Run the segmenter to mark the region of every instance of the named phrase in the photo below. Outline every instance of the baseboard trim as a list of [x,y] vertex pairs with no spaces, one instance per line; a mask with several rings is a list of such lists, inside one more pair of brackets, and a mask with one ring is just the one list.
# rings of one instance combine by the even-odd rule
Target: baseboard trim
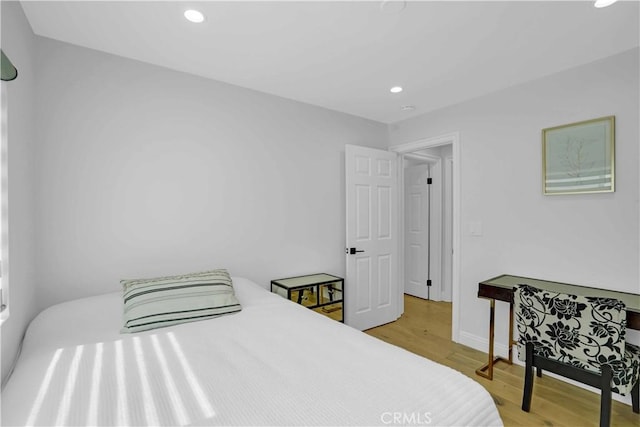
[[[459,343],[483,352],[488,353],[488,348],[489,344],[487,338],[481,337],[464,331],[460,331],[459,336],[460,340]],[[508,349],[507,345],[498,342],[494,342],[494,355],[497,356],[508,357]]]

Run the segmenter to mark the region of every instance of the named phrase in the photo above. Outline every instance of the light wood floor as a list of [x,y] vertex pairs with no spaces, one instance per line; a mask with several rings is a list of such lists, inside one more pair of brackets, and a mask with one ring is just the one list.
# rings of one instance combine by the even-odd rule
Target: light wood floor
[[[456,343],[451,342],[451,303],[429,301],[405,295],[405,314],[395,322],[365,331],[366,333],[457,370],[483,385],[491,394],[498,408],[505,426],[598,426],[600,404],[599,395],[542,374],[542,378],[535,378],[531,412],[527,413],[521,410],[524,369],[520,366],[500,363],[494,366],[494,380],[490,381],[475,374],[475,370],[487,362],[487,354]],[[632,407],[613,400],[611,426],[627,426],[640,427],[640,415],[633,413]]]

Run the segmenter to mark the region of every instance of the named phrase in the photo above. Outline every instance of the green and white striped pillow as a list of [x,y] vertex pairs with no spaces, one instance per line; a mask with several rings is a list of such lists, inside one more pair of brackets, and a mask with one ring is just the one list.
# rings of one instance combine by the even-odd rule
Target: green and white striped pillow
[[135,332],[182,323],[207,319],[240,311],[241,307],[235,296],[231,278],[225,268],[210,271],[181,275],[146,279],[120,280],[123,290],[124,312],[124,324],[121,332]]

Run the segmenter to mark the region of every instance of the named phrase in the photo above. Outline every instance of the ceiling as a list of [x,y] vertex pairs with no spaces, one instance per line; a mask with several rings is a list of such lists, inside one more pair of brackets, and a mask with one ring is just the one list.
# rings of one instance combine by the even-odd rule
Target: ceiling
[[[256,2],[137,1],[22,1],[23,8],[34,32],[38,35],[138,60],[386,123],[392,123],[618,53],[639,46],[639,2],[623,1],[603,9],[594,9],[592,1],[495,1],[407,1],[404,10],[397,12],[400,4],[377,1],[260,1]],[[194,24],[184,20],[183,11],[189,8],[198,8],[207,16],[203,24]],[[404,87],[403,93],[393,94],[388,91],[393,84]],[[406,104],[416,106],[412,111],[400,110]]]

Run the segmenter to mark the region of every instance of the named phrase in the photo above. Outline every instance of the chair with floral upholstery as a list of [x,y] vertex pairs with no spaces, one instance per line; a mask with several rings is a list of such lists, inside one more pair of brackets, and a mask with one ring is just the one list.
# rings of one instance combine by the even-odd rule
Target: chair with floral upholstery
[[514,309],[518,334],[517,346],[520,360],[525,361],[525,379],[522,409],[528,413],[531,403],[533,383],[533,367],[539,376],[546,370],[600,389],[601,397],[600,426],[609,426],[611,413],[611,392],[627,395],[631,391],[633,412],[640,413],[640,347],[625,342],[626,322],[626,311],[624,303],[616,299],[578,296],[548,291],[525,285],[518,285],[514,293]]

